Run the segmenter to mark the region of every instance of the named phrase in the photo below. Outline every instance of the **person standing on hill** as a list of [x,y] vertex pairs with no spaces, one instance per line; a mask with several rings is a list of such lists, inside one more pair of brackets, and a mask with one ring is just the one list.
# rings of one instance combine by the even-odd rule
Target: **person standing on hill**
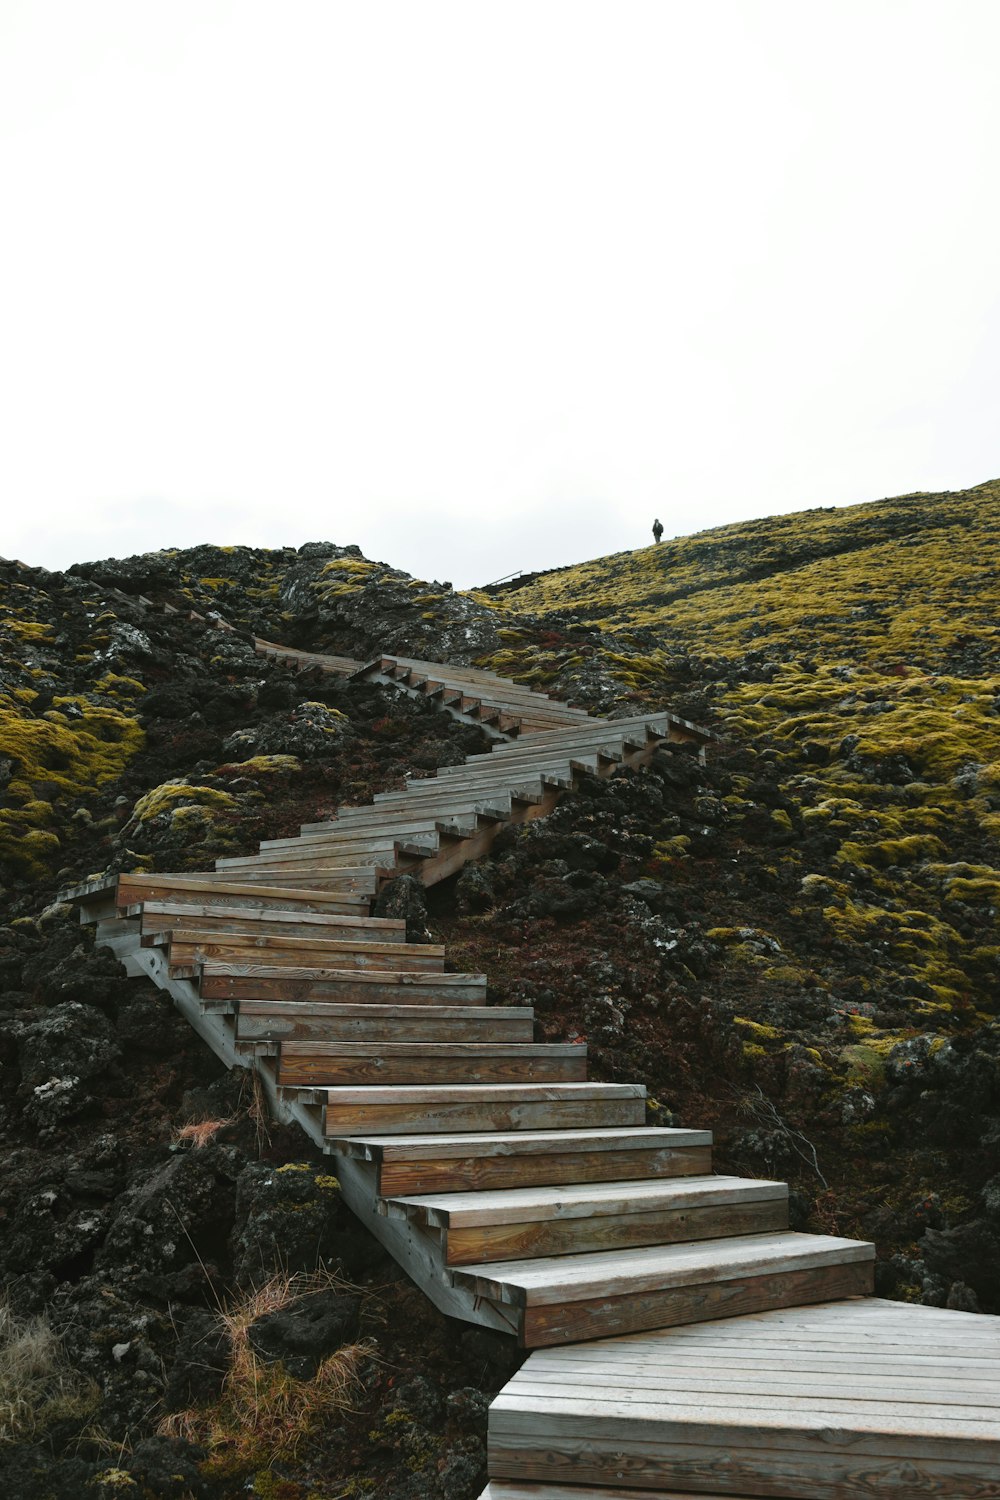
[[655,518],[652,528],[654,539],[657,544],[660,542],[664,528],[658,518]]

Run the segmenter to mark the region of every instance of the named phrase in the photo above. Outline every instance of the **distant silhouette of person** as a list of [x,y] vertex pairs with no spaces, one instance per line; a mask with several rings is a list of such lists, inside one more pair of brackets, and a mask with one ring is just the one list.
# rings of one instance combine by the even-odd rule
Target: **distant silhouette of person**
[[663,526],[657,517],[654,521],[652,528],[652,532],[656,543],[660,542],[663,532]]

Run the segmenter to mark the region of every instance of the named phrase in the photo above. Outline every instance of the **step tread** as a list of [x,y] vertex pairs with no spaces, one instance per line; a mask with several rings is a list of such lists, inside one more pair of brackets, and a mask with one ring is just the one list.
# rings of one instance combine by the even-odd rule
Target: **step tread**
[[374,917],[363,915],[303,912],[271,907],[219,907],[202,904],[142,900],[128,905],[127,912],[128,917],[157,918],[177,917],[198,931],[198,923],[204,921],[223,923],[238,921],[258,923],[273,922],[277,925],[301,925],[334,931],[361,929],[388,933],[405,931],[406,920]]
[[567,1257],[553,1257],[470,1266],[454,1273],[461,1282],[489,1295],[505,1295],[529,1305],[656,1289],[722,1280],[741,1274],[766,1274],[815,1266],[874,1260],[872,1244],[833,1237],[781,1231],[773,1233],[615,1251],[586,1252]]
[[671,1208],[786,1199],[788,1192],[787,1184],[766,1180],[748,1179],[714,1174],[670,1179],[646,1179],[495,1190],[392,1196],[386,1201],[429,1215],[433,1222],[445,1225],[486,1225],[649,1212],[658,1207]]
[[521,1022],[533,1020],[532,1008],[485,1006],[440,1006],[431,1011],[425,1006],[390,1005],[307,1001],[242,1000],[235,1003],[240,1014],[267,1016],[317,1016],[335,1019],[345,1018],[414,1020],[423,1022],[429,1019],[478,1021],[479,1020]]
[[584,1082],[567,1083],[434,1085],[364,1086],[329,1089],[332,1102],[387,1102],[403,1104],[414,1103],[472,1102],[476,1101],[506,1103],[527,1100],[549,1101],[563,1099],[587,1100],[624,1099],[645,1099],[645,1085],[631,1084],[604,1084]]
[[436,1157],[464,1157],[477,1154],[505,1156],[640,1149],[658,1150],[667,1147],[698,1147],[712,1145],[711,1131],[639,1126],[632,1128],[542,1130],[511,1132],[471,1132],[439,1135],[415,1134],[394,1137],[373,1135],[348,1139],[345,1143],[354,1153],[360,1147],[387,1161],[422,1159],[429,1153]]
[[467,1057],[471,1060],[488,1057],[509,1057],[516,1060],[534,1058],[572,1058],[586,1055],[584,1047],[574,1044],[496,1041],[492,1042],[439,1042],[399,1041],[375,1042],[333,1040],[293,1041],[283,1044],[283,1052],[314,1056],[328,1053],[356,1057],[379,1055],[390,1057],[411,1057],[422,1060],[436,1056],[450,1058]]

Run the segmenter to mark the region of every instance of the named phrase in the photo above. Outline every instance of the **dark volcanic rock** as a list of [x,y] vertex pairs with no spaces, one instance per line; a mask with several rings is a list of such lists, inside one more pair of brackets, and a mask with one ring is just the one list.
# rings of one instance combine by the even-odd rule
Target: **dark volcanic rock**
[[249,1339],[254,1349],[267,1363],[281,1361],[292,1376],[305,1381],[314,1377],[322,1360],[356,1335],[360,1316],[360,1298],[351,1294],[330,1290],[301,1297],[285,1308],[257,1319],[249,1328]]

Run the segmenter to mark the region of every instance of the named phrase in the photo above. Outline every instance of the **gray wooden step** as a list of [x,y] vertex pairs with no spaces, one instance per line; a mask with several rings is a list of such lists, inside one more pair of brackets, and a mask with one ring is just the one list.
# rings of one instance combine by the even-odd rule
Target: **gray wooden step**
[[366,1137],[330,1142],[338,1151],[377,1164],[379,1191],[385,1195],[505,1188],[546,1184],[608,1181],[698,1175],[711,1171],[711,1133],[704,1131],[639,1126],[634,1128],[527,1130],[391,1137]]
[[232,1013],[237,1042],[253,1042],[287,1040],[330,1041],[480,1041],[530,1042],[533,1034],[533,1012],[530,1008],[340,1004],[278,1000],[274,1001],[205,1001],[206,1006]]
[[585,1048],[567,1044],[489,1042],[345,1042],[329,1041],[293,1041],[279,1043],[276,1077],[279,1084],[330,1087],[345,1085],[498,1084],[581,1082],[587,1077]]
[[618,1127],[641,1124],[645,1110],[645,1089],[642,1085],[574,1083],[564,1084],[473,1085],[313,1090],[310,1101],[324,1107],[324,1133],[328,1141],[346,1136],[501,1131]]
[[203,999],[250,1000],[323,1000],[341,1003],[400,1003],[426,1005],[466,1003],[481,1004],[486,996],[487,981],[481,974],[349,969],[299,965],[280,966],[269,963],[205,961],[198,969],[199,993]]
[[133,909],[147,900],[215,909],[263,907],[294,911],[299,910],[344,915],[366,912],[376,888],[377,874],[366,870],[364,882],[357,881],[355,873],[342,889],[291,888],[285,885],[271,887],[257,883],[226,882],[216,875],[200,872],[192,875],[112,876],[74,888],[65,897],[79,901],[82,923],[94,922],[118,915],[138,915]]
[[348,915],[279,909],[263,905],[257,908],[221,908],[198,903],[144,901],[128,906],[126,915],[140,918],[142,935],[182,928],[202,932],[303,937],[326,937],[341,941],[350,938],[378,940],[397,937],[405,941],[405,920],[377,918],[355,912]]
[[[338,838],[327,848],[313,850],[296,839],[294,848],[281,849],[217,862],[217,868],[243,878],[247,871],[255,869],[270,874],[297,872],[300,879],[315,872],[333,872],[343,868],[390,863],[400,836],[391,830],[383,835],[375,832],[351,838]],[[419,836],[419,841],[431,853],[439,846],[436,834],[428,832]]]
[[655,1493],[647,1489],[622,1488],[556,1483],[521,1483],[494,1480],[488,1483],[477,1500],[707,1500],[725,1495],[725,1500],[753,1500],[745,1494],[739,1495],[714,1489],[698,1491],[656,1488]]
[[382,941],[376,936],[363,935],[342,941],[335,940],[190,930],[176,927],[168,933],[154,933],[141,938],[143,947],[167,946],[170,966],[177,969],[195,967],[205,962],[238,963],[242,960],[276,966],[393,970],[420,972],[443,972],[445,949],[440,945]]
[[874,1249],[870,1244],[831,1237],[780,1232],[707,1240],[692,1245],[680,1244],[475,1265],[453,1271],[457,1282],[475,1293],[519,1308],[519,1338],[527,1348],[691,1322],[852,1295],[868,1295],[872,1288]]
[[450,1265],[562,1255],[762,1233],[788,1228],[788,1187],[784,1183],[717,1176],[527,1187],[498,1191],[486,1190],[385,1198],[379,1211],[443,1232],[445,1263]]
[[692,1491],[699,1497],[720,1493],[799,1500],[915,1500],[919,1496],[980,1500],[1000,1493],[1000,1324],[996,1319],[874,1299],[853,1299],[544,1350],[526,1360],[490,1410],[489,1465],[497,1500],[552,1494],[573,1500],[575,1490],[560,1483],[570,1478],[583,1497],[606,1496],[601,1486],[617,1484],[627,1500]]

